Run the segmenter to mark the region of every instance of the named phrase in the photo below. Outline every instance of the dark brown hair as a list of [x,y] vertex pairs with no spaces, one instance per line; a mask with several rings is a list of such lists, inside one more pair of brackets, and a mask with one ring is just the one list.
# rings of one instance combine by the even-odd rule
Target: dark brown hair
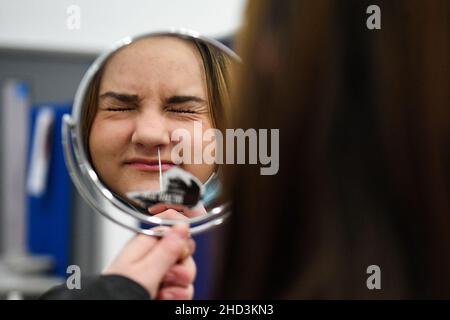
[[[244,63],[238,77],[230,127],[280,129],[280,163],[278,175],[261,177],[258,166],[228,166],[224,172],[226,195],[233,201],[233,213],[228,222],[218,271],[217,298],[450,298],[450,98],[450,2],[446,0],[427,1],[411,0],[382,1],[294,0],[251,0],[238,44]],[[373,3],[381,7],[382,30],[368,30],[366,8]],[[382,290],[368,290],[366,269],[370,264],[381,267]]]

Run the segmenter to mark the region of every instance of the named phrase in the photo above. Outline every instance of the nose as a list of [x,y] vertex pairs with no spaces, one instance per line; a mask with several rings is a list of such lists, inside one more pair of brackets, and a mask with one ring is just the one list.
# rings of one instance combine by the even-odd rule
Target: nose
[[149,108],[139,113],[135,120],[135,127],[131,139],[132,144],[140,149],[155,151],[159,146],[161,148],[170,143],[170,134],[162,114],[158,108]]

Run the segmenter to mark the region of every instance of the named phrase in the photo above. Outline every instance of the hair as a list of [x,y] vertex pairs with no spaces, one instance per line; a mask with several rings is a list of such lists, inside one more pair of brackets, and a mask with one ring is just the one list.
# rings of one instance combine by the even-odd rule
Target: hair
[[[199,52],[201,56],[204,68],[206,79],[208,102],[209,109],[213,126],[219,129],[223,129],[229,107],[230,77],[231,68],[233,63],[232,59],[226,53],[212,45],[201,40],[180,37],[179,40],[191,42]],[[82,137],[83,145],[90,159],[89,144],[89,138],[90,132],[98,107],[99,91],[103,73],[107,60],[99,69],[93,77],[86,94],[82,110]],[[175,35],[167,35],[173,37],[179,37]]]
[[[278,175],[261,177],[258,166],[241,165],[224,167],[224,191],[233,204],[233,213],[227,222],[219,265],[216,298],[250,299],[293,298],[450,298],[450,107],[450,24],[450,2],[446,0],[425,2],[417,0],[377,1],[382,13],[382,29],[371,31],[366,26],[368,1],[250,0],[237,47],[245,64],[240,68],[233,96],[230,127],[280,129],[280,163]],[[372,264],[381,268],[382,290],[368,290],[366,270]]]

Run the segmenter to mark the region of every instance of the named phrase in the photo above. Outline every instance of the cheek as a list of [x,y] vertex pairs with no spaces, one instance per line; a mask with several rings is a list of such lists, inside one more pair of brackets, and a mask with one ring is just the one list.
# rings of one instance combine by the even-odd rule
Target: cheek
[[215,141],[209,136],[206,136],[204,135],[206,130],[213,128],[211,121],[209,119],[202,122],[202,132],[201,137],[195,137],[196,143],[200,145],[202,145],[202,150],[204,150],[207,146],[211,146],[215,145]]
[[[185,129],[190,133],[191,143],[191,163],[184,163],[183,168],[193,174],[198,178],[204,183],[210,176],[214,171],[217,165],[213,164],[209,164],[205,163],[203,158],[203,152],[207,146],[210,150],[215,143],[210,140],[203,140],[203,135],[205,131],[213,127],[211,122],[209,119],[205,119],[201,121],[200,120],[201,126],[197,124],[195,127],[194,123],[190,123],[183,126],[183,129]],[[193,164],[195,152],[199,152],[198,156],[202,158],[202,164]]]
[[190,133],[189,134],[192,149],[196,145],[203,146],[204,149],[211,141],[203,141],[203,135],[206,130],[212,128],[212,121],[206,118],[204,119],[200,119],[195,121],[177,122],[172,123],[171,126],[170,135],[172,136],[173,132],[177,129],[183,129]]
[[90,134],[89,142],[90,152],[94,163],[98,163],[102,161],[106,158],[115,156],[128,146],[128,142],[130,135],[130,125],[122,121],[120,124],[118,122],[99,119],[95,119],[93,123]]

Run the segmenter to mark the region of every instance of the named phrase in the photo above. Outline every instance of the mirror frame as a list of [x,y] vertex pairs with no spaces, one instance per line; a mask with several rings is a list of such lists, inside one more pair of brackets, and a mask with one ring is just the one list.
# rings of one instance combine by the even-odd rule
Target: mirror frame
[[205,42],[222,51],[237,63],[241,63],[241,59],[233,50],[216,40],[209,38],[191,30],[174,28],[168,31],[163,31],[144,33],[133,37],[129,36],[118,41],[94,61],[84,75],[77,90],[71,114],[64,114],[62,121],[62,137],[65,162],[73,182],[81,196],[97,211],[105,217],[126,228],[133,231],[153,236],[163,236],[163,231],[144,228],[142,224],[156,227],[161,226],[169,226],[181,223],[189,223],[191,235],[194,235],[205,231],[222,223],[230,214],[230,203],[225,203],[211,209],[203,216],[190,219],[186,221],[163,219],[153,216],[144,214],[127,206],[115,197],[111,192],[100,180],[88,159],[82,143],[82,129],[81,122],[82,112],[85,96],[94,77],[101,67],[114,53],[136,41],[149,37],[162,36],[178,37],[189,40],[197,40]]

